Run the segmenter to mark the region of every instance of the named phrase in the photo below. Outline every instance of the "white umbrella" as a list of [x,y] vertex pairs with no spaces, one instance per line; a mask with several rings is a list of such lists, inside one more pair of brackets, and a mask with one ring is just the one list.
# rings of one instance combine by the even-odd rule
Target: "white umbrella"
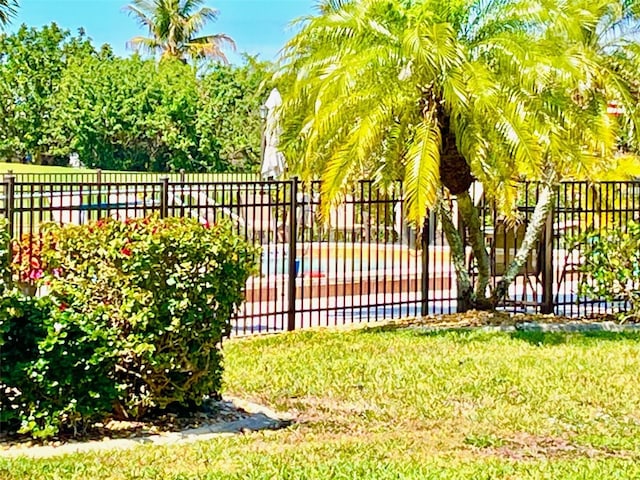
[[264,134],[263,155],[261,170],[261,174],[263,178],[277,178],[284,172],[285,166],[285,159],[282,153],[278,150],[279,138],[281,131],[278,120],[278,108],[282,103],[282,99],[278,90],[275,87],[271,92],[265,104],[267,111]]

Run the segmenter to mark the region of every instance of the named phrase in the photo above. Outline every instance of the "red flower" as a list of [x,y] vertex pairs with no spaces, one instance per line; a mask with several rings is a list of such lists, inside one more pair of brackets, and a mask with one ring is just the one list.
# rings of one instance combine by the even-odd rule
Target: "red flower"
[[64,302],[60,304],[58,308],[61,312],[65,311],[68,307],[68,305]]
[[132,253],[131,249],[126,246],[120,250],[120,252],[121,254],[127,257],[131,256]]

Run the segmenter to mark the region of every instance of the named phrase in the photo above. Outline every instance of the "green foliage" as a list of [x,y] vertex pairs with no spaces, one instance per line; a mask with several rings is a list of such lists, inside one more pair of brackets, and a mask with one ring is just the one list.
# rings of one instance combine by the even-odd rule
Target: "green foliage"
[[75,37],[53,24],[40,29],[23,27],[14,34],[0,37],[0,156],[16,163],[30,155],[35,163],[67,164],[70,153],[77,153],[85,165],[105,170],[176,171],[183,169],[189,172],[222,171],[247,171],[259,163],[261,124],[259,118],[259,107],[264,100],[263,82],[267,76],[268,65],[247,57],[244,66],[229,67],[213,63],[199,62],[197,66],[187,65],[177,59],[166,59],[159,63],[136,56],[129,58],[116,58],[107,44],[97,52],[82,31]]
[[101,419],[108,415],[117,396],[117,388],[110,374],[115,366],[114,333],[109,327],[103,314],[88,315],[75,313],[54,305],[49,297],[36,299],[12,290],[0,300],[0,357],[2,368],[2,391],[0,420],[7,430],[30,434],[35,437],[47,437],[53,435],[63,428],[86,426],[93,420]]
[[602,232],[590,232],[582,236],[579,241],[582,245],[584,260],[581,270],[586,274],[580,285],[580,294],[612,301],[624,301],[628,309],[618,314],[621,320],[632,318],[640,321],[640,223],[631,221],[623,228],[619,228]]
[[321,2],[320,14],[305,18],[298,33],[286,46],[280,76],[283,94],[283,140],[291,170],[305,179],[322,177],[327,209],[364,174],[372,173],[383,188],[399,176],[405,179],[407,205],[410,219],[419,225],[437,200],[441,183],[454,195],[460,194],[458,182],[467,164],[475,178],[483,183],[485,195],[495,198],[503,214],[514,216],[517,180],[525,179],[552,183],[581,174],[593,177],[607,168],[617,148],[618,125],[607,114],[607,103],[614,99],[626,109],[629,123],[637,124],[637,101],[630,93],[638,71],[634,26],[640,17],[636,2],[614,1],[547,2],[543,6],[529,0],[487,2],[478,0],[437,1],[364,0],[356,2]]
[[89,41],[82,33],[74,37],[54,24],[39,29],[22,26],[14,35],[0,35],[0,156],[20,161],[28,154],[37,162],[54,162],[62,160],[50,151],[53,141],[50,134],[52,128],[51,113],[57,107],[53,95],[67,64],[73,59],[91,55],[95,52]]
[[264,82],[268,75],[269,65],[246,56],[246,64],[240,67],[232,67],[219,65],[207,72],[201,80],[198,104],[197,128],[200,140],[199,150],[204,158],[210,158],[209,168],[215,171],[254,171],[259,170],[261,133],[263,126],[259,114],[260,107],[265,101],[265,93]]
[[[433,0],[320,1],[318,14],[304,19],[298,32],[285,47],[279,79],[283,98],[281,142],[290,172],[306,180],[322,179],[322,207],[325,215],[366,175],[372,175],[379,190],[389,191],[397,178],[403,179],[405,210],[409,221],[420,227],[430,210],[450,197],[469,202],[468,192],[475,179],[482,184],[484,196],[509,220],[518,220],[517,191],[520,180],[541,182],[544,194],[563,179],[581,178],[596,179],[613,166],[623,128],[607,113],[607,105],[614,100],[625,112],[626,132],[640,139],[637,100],[638,45],[636,32],[640,17],[637,2],[622,0],[535,1]],[[490,275],[488,253],[475,208],[462,210],[460,231],[466,230],[478,267],[474,292],[470,273],[463,262],[455,262],[459,308],[471,305],[486,309],[487,281]],[[490,302],[495,306],[506,293],[539,235],[554,195],[541,194],[528,228],[521,249],[492,293]],[[444,229],[456,258],[464,257],[464,239],[456,239],[458,229]],[[441,218],[449,214],[447,208],[438,208]]]
[[150,217],[123,222],[108,219],[81,226],[52,227],[48,232],[55,232],[56,244],[42,252],[51,271],[47,278],[51,295],[59,305],[70,311],[93,318],[100,315],[108,324],[100,327],[114,332],[113,347],[117,352],[117,366],[110,375],[116,382],[119,389],[117,414],[138,417],[151,408],[165,408],[173,404],[186,405],[200,403],[204,395],[217,395],[220,389],[221,363],[219,345],[229,326],[229,321],[236,307],[242,302],[245,283],[253,269],[255,250],[233,233],[229,224],[223,223],[209,227],[201,225],[192,219]]
[[179,62],[164,62],[160,64],[135,56],[131,58],[89,58],[73,63],[64,73],[56,99],[57,107],[53,119],[60,148],[66,153],[77,152],[86,166],[109,170],[176,171],[182,168],[188,171],[204,171],[208,166],[197,153],[198,141],[195,129],[197,109],[197,87],[195,71]]
[[30,365],[38,359],[38,344],[46,334],[46,325],[49,315],[49,304],[45,301],[38,300],[13,291],[4,293],[0,300],[0,423],[9,430],[14,430],[20,427],[20,421],[28,416],[29,405],[33,397],[33,386],[29,380],[28,369]]
[[189,172],[220,171],[247,171],[259,163],[261,125],[258,111],[264,95],[261,85],[266,75],[266,65],[248,59],[248,64],[241,67],[216,66],[199,79],[196,69],[175,60],[158,63],[135,56],[131,58],[87,58],[70,66],[61,80],[52,122],[59,154],[77,152],[86,166],[108,170],[175,171],[183,169]]

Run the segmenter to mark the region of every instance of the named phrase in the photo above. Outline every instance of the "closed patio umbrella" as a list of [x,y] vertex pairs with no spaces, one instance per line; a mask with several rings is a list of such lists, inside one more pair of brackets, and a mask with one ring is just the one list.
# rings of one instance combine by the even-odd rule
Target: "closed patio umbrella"
[[278,90],[274,87],[265,103],[266,111],[267,111],[264,135],[263,152],[261,171],[262,178],[277,178],[284,172],[285,166],[285,159],[282,153],[278,149],[279,138],[281,130],[278,124],[278,108],[282,103],[282,99]]

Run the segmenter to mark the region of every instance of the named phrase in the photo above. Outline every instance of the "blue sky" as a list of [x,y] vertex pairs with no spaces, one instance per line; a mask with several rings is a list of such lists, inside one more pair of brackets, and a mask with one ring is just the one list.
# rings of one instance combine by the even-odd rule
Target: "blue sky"
[[[264,60],[274,60],[279,50],[292,35],[292,30],[288,25],[296,18],[313,12],[314,0],[209,0],[206,5],[220,10],[219,20],[205,30],[205,33],[227,33],[237,42],[238,52],[257,54]],[[125,56],[130,53],[125,46],[127,40],[137,35],[146,35],[145,31],[121,9],[127,4],[127,0],[19,0],[20,6],[17,17],[13,19],[10,31],[14,30],[22,23],[38,27],[53,22],[75,33],[79,27],[84,27],[88,36],[92,38],[96,46],[106,43],[111,44],[116,54]],[[238,61],[239,55],[228,54],[231,61]]]

